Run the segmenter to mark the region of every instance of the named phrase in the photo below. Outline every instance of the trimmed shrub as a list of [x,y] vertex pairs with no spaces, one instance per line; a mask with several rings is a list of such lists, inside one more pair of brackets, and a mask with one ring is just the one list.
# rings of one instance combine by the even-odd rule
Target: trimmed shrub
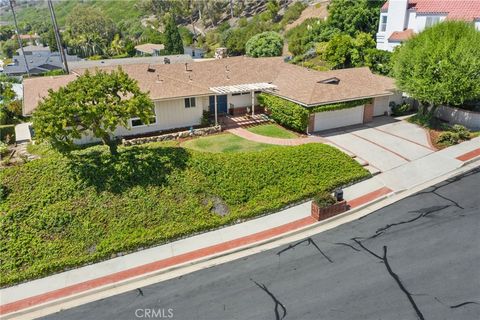
[[411,105],[407,103],[397,104],[393,101],[389,103],[390,110],[391,108],[392,115],[396,116],[400,116],[408,114],[414,111],[414,107]]
[[460,141],[461,140],[459,134],[455,132],[449,131],[444,131],[446,132],[442,132],[438,137],[436,142],[439,144],[447,146],[458,144]]
[[470,139],[471,133],[469,129],[468,129],[464,126],[458,124],[454,124],[451,129],[453,132],[458,134],[460,140],[466,140]]
[[336,199],[329,193],[325,192],[320,192],[314,197],[313,201],[321,208],[323,208],[332,205],[336,203]]
[[15,142],[15,126],[13,125],[0,125],[0,141],[7,143],[7,144]]
[[278,123],[290,129],[300,132],[305,132],[307,128],[308,124],[309,113],[307,109],[303,107],[298,104],[292,102],[278,97],[263,93],[258,96],[259,103],[267,109],[270,113],[270,117]]

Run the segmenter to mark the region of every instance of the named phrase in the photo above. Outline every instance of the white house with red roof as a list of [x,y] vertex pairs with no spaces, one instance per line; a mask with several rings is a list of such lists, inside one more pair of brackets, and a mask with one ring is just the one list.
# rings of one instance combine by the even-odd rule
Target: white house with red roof
[[480,30],[480,0],[390,0],[385,3],[381,9],[378,32],[377,33],[377,48],[384,50],[391,51],[402,42],[408,39],[414,35],[435,24],[445,20],[464,20],[474,23],[477,29]]

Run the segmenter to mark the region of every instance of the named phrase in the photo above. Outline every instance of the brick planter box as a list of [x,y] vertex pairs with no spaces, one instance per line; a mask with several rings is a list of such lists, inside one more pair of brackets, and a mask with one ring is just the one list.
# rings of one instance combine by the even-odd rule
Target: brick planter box
[[312,201],[311,206],[311,216],[318,221],[324,220],[344,212],[348,210],[347,202],[344,200],[324,208],[319,207],[315,202],[316,201]]

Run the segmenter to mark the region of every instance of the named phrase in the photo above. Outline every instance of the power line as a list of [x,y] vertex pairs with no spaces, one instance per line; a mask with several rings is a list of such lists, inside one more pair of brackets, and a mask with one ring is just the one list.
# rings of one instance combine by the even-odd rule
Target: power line
[[51,1],[52,0],[48,0],[48,5],[52,22],[56,41],[58,50],[59,50],[61,59],[64,67],[64,71],[68,74],[69,70],[67,61],[63,46],[62,45],[60,34],[59,32],[55,14],[53,5]]
[[30,76],[30,73],[26,56],[25,57],[25,53],[23,49],[22,40],[20,39],[20,35],[17,21],[13,3],[14,0],[9,0],[10,7],[12,11],[15,25],[16,30],[16,34],[20,49],[22,53],[24,59],[27,75]]

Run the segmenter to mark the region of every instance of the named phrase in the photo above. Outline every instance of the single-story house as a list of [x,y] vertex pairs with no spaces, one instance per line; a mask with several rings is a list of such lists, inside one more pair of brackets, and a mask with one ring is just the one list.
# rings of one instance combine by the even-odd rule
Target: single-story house
[[[48,50],[30,51],[26,51],[25,56],[21,55],[14,55],[12,59],[12,63],[4,67],[4,73],[11,76],[18,76],[27,74],[27,70],[25,62],[25,57],[28,67],[30,75],[37,75],[45,73],[49,71],[61,69],[63,68],[63,64],[59,52],[50,52],[47,47],[42,47]],[[66,55],[67,62],[82,60],[75,55],[70,55]]]
[[146,55],[157,56],[161,55],[161,51],[165,49],[163,44],[159,44],[145,43],[147,44],[142,44],[135,46],[135,49],[138,55]]
[[[216,122],[221,114],[259,111],[257,97],[259,93],[266,92],[296,103],[306,108],[323,105],[369,98],[373,102],[345,109],[310,114],[309,132],[317,131],[367,122],[377,115],[382,115],[388,112],[389,102],[393,100],[401,100],[401,94],[396,92],[393,79],[373,74],[368,68],[355,68],[322,72],[312,70],[284,62],[281,57],[265,58],[231,57],[223,59],[181,64],[144,64],[123,66],[123,70],[138,81],[140,89],[149,93],[155,105],[155,121],[149,125],[143,124],[139,119],[133,118],[130,122],[131,128],[118,128],[114,134],[118,136],[143,134],[164,130],[199,125],[204,111],[210,111]],[[32,114],[40,101],[47,95],[49,89],[57,90],[82,74],[88,69],[75,69],[70,75],[24,79],[24,98],[23,113],[27,116]],[[106,71],[113,70],[118,67],[113,66],[100,68]]]

